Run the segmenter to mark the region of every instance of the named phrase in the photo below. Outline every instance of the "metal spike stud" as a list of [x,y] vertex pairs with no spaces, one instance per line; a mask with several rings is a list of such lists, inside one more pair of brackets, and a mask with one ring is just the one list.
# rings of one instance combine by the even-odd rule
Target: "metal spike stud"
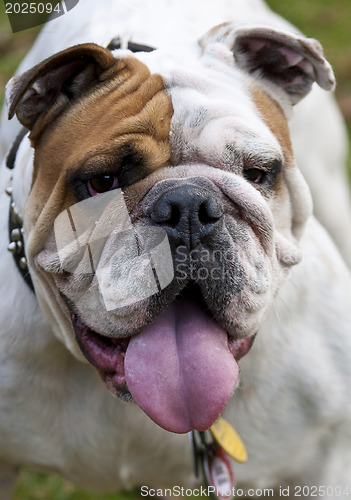
[[13,254],[15,254],[17,251],[17,246],[16,242],[12,242],[8,245],[7,250]]
[[18,228],[16,228],[11,231],[11,241],[19,241],[21,238],[21,230]]
[[9,186],[5,189],[5,193],[10,197],[11,197],[13,190],[14,189],[10,186]]
[[19,264],[21,268],[22,269],[27,269],[27,259],[24,257],[23,257],[19,260]]
[[11,207],[11,212],[13,220],[16,223],[21,224],[23,223],[23,219],[22,218],[19,214],[16,206],[14,202],[12,200]]
[[23,224],[23,220],[21,216],[20,216],[18,212],[16,212],[16,217],[18,224],[22,225]]

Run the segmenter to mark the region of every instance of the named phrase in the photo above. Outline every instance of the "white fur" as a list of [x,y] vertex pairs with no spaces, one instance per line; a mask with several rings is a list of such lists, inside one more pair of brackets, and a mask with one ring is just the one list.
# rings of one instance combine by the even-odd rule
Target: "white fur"
[[[236,426],[248,449],[249,461],[246,465],[234,464],[239,487],[277,487],[285,485],[347,486],[351,492],[351,405],[349,396],[351,380],[351,281],[350,274],[329,237],[315,219],[311,218],[301,241],[302,263],[292,268],[291,274],[276,298],[248,356],[241,360],[241,382],[224,414]],[[0,201],[1,283],[0,386],[0,488],[1,500],[9,500],[15,465],[25,464],[44,470],[55,471],[86,488],[103,490],[134,487],[143,484],[166,486],[195,484],[188,438],[168,433],[151,422],[136,405],[127,405],[112,397],[91,367],[75,359],[62,343],[52,334],[49,322],[43,315],[34,296],[22,280],[9,253],[5,250],[8,242],[7,228],[8,198],[1,194]],[[272,15],[260,1],[226,1],[211,3],[204,9],[203,1],[150,2],[142,9],[146,2],[128,0],[118,5],[118,15],[113,16],[117,1],[80,0],[78,6],[62,18],[48,24],[20,70],[27,68],[50,54],[75,43],[85,41],[108,42],[114,35],[131,36],[137,42],[158,45],[193,40],[213,25],[233,17],[269,20],[285,27],[284,22]],[[316,176],[332,189],[328,177],[330,159],[341,161],[344,148],[340,118],[325,93],[299,104],[294,126],[300,131],[295,140],[301,150],[302,161],[320,169]],[[329,128],[321,130],[316,140],[305,132],[314,128],[298,125],[309,105],[309,119],[322,103],[331,108],[340,133],[335,143],[322,154],[319,145],[329,145]],[[15,169],[15,198],[18,205],[23,204],[28,190],[31,168],[30,152],[24,143],[18,154],[24,170]],[[17,125],[2,123],[2,145],[5,150],[12,141]],[[342,204],[339,216],[348,214],[345,188],[341,184],[335,195]],[[3,194],[10,174],[3,164],[0,189]],[[329,193],[324,198],[332,208],[335,204]],[[265,134],[273,141],[267,130],[261,130],[262,138]],[[328,498],[348,498],[334,494]],[[320,162],[315,161],[315,148]],[[99,12],[94,16],[89,8]]]

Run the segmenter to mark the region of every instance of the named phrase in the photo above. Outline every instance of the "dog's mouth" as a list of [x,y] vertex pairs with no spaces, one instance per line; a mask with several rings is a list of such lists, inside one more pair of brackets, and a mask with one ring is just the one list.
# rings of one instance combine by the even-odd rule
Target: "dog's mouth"
[[220,415],[237,385],[239,372],[237,361],[247,353],[253,344],[254,336],[243,339],[236,339],[230,336],[211,316],[197,294],[188,292],[180,294],[153,322],[135,335],[125,338],[112,338],[103,336],[87,327],[75,313],[71,315],[77,341],[84,355],[97,370],[109,389],[121,398],[127,400],[133,399],[150,418],[160,426],[171,432],[184,433],[194,429],[201,431],[208,429]]

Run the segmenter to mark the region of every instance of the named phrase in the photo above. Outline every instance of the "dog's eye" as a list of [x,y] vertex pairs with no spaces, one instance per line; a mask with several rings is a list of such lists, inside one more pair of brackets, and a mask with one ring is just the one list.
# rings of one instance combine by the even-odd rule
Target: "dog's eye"
[[245,179],[246,179],[250,182],[257,184],[261,184],[265,181],[267,173],[266,171],[256,168],[252,168],[248,169],[244,169],[243,174]]
[[103,176],[98,176],[91,179],[87,182],[87,186],[90,196],[93,196],[109,191],[118,187],[118,181],[117,177],[109,175],[101,175]]

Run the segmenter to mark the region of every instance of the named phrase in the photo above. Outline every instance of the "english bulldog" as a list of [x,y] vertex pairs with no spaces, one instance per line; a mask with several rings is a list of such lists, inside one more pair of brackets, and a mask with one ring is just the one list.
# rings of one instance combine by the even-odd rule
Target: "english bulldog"
[[[351,333],[351,275],[327,233],[312,216],[311,194],[296,164],[287,123],[293,106],[306,96],[315,82],[326,91],[334,88],[334,76],[318,42],[277,26],[237,20],[234,9],[229,21],[214,26],[193,42],[169,44],[155,50],[134,45],[134,39],[120,39],[109,44],[79,43],[50,56],[10,81],[6,90],[9,119],[15,115],[28,133],[13,145],[1,178],[9,196],[2,195],[2,281],[0,391],[0,485],[2,499],[10,499],[19,465],[56,472],[87,489],[114,490],[144,485],[193,487],[197,485],[187,433],[194,431],[206,432],[222,414],[241,434],[248,450],[249,462],[235,465],[237,486],[251,492],[251,488],[274,488],[278,497],[284,489],[292,498],[302,493],[310,499],[326,489],[329,498],[347,498],[351,493]],[[11,254],[7,251],[9,209]]]

